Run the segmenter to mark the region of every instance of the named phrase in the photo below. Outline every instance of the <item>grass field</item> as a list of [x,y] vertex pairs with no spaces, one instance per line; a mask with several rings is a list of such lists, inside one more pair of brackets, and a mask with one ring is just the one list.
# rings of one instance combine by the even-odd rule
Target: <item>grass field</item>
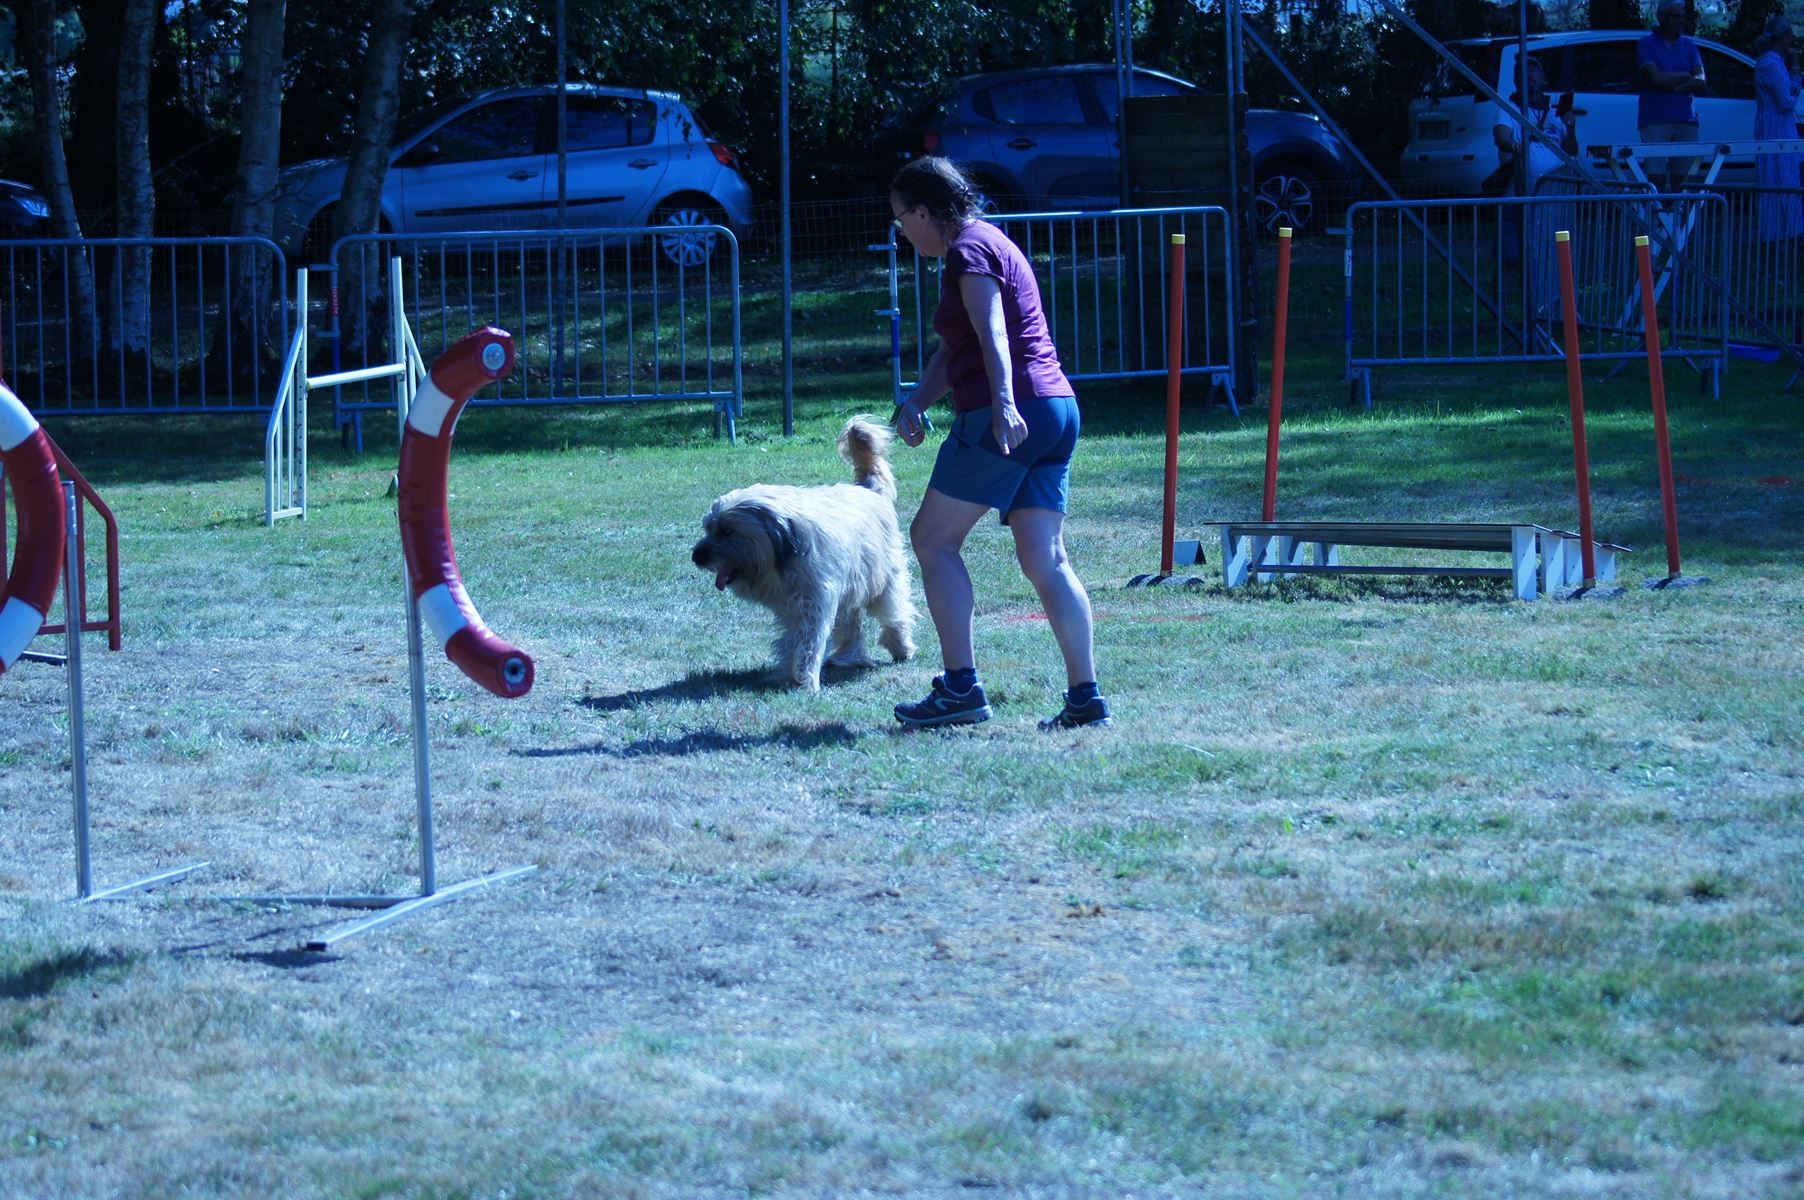
[[[1738,365],[1715,403],[1675,369],[1672,408],[1687,568],[1710,586],[1591,602],[1512,602],[1502,586],[1400,579],[1127,590],[1128,578],[1157,567],[1163,388],[1090,389],[1068,542],[1096,605],[1098,650],[1117,728],[1050,737],[1035,730],[1063,683],[1049,632],[993,524],[973,536],[980,657],[998,719],[945,734],[899,734],[888,709],[924,691],[938,647],[923,617],[917,662],[832,675],[814,697],[762,681],[769,617],[716,592],[687,559],[708,500],[741,482],[838,480],[831,436],[851,410],[888,411],[880,362],[852,346],[817,364],[802,344],[796,437],[778,437],[769,344],[754,350],[739,445],[712,441],[706,411],[472,412],[458,431],[451,504],[463,577],[488,623],[537,657],[538,686],[522,701],[497,701],[428,654],[440,886],[518,863],[538,872],[314,956],[295,947],[351,918],[336,911],[216,901],[244,892],[407,892],[416,886],[405,636],[387,442],[357,457],[315,441],[310,521],[262,529],[258,430],[226,423],[51,426],[122,518],[125,650],[88,641],[86,703],[97,884],[207,858],[192,881],[124,902],[75,906],[64,674],[23,663],[0,684],[0,1196],[691,1197],[741,1196],[1788,1197],[1804,1192],[1804,570],[1798,402],[1781,368]],[[1339,311],[1305,297],[1288,394],[1281,516],[1574,524],[1570,445],[1559,371],[1383,378],[1375,412],[1346,411],[1330,343]],[[1643,372],[1591,387],[1597,530],[1632,547],[1627,582],[1665,573]],[[1257,512],[1265,412],[1234,417],[1194,400],[1185,413],[1180,537]],[[924,488],[931,455],[897,448],[905,522]]]

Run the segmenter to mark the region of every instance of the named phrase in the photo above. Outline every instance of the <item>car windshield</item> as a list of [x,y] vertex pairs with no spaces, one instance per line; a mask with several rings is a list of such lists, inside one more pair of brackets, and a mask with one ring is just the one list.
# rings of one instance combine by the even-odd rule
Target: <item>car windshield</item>
[[[1479,97],[1481,93],[1464,74],[1457,71],[1444,59],[1437,56],[1425,72],[1416,90],[1420,98]],[[1461,63],[1491,87],[1496,88],[1502,42],[1485,43],[1452,43],[1447,48]]]

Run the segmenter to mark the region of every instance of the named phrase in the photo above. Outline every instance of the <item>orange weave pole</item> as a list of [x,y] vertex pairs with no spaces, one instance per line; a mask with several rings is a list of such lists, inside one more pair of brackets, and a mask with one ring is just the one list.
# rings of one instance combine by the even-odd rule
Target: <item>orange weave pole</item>
[[1652,272],[1649,239],[1644,235],[1635,237],[1655,430],[1659,480],[1661,486],[1669,579],[1679,579],[1681,574],[1674,479],[1670,450],[1660,337]]
[[1164,499],[1160,575],[1170,577],[1174,572],[1174,558],[1181,379],[1185,322],[1185,234],[1170,235],[1167,348],[1166,444],[1165,449]]
[[1292,241],[1292,228],[1280,227],[1279,238],[1275,309],[1273,361],[1269,401],[1268,424],[1262,510],[1262,520],[1269,522],[1275,520],[1275,507],[1280,428],[1286,353]]
[[1596,586],[1595,554],[1577,314],[1569,232],[1562,229],[1555,234],[1563,315],[1565,350],[1578,499],[1583,588],[1590,589]]

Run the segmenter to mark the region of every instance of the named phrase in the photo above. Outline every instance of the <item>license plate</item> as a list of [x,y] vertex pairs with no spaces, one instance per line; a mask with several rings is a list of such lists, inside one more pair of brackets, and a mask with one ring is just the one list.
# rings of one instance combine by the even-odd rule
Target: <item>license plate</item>
[[1418,137],[1422,140],[1444,140],[1449,136],[1450,124],[1448,120],[1425,120],[1418,123]]

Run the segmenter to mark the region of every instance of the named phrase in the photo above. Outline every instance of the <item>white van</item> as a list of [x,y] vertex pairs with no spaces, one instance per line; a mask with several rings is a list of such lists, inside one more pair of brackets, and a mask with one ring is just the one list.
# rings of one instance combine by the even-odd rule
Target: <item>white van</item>
[[[1439,58],[1425,76],[1409,109],[1409,137],[1400,164],[1399,180],[1413,191],[1450,195],[1475,195],[1500,162],[1492,133],[1500,109]],[[1531,35],[1527,40],[1529,53],[1543,66],[1552,98],[1574,91],[1577,140],[1582,148],[1637,143],[1638,72],[1636,47],[1647,31],[1587,31]],[[1754,62],[1745,55],[1714,42],[1696,38],[1709,89],[1695,96],[1700,141],[1752,140],[1755,120]],[[1448,49],[1505,98],[1516,92],[1518,40],[1510,36],[1448,43]]]

